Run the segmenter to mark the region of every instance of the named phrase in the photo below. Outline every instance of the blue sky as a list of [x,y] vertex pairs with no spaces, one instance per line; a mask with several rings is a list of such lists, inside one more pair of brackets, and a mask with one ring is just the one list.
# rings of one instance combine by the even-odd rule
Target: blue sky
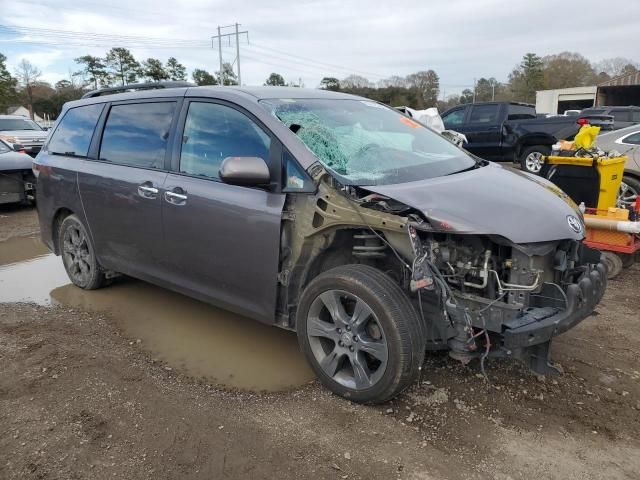
[[[214,72],[218,67],[218,50],[206,47],[218,25],[240,22],[249,32],[250,45],[241,45],[243,84],[262,84],[271,71],[279,72],[289,81],[303,80],[306,86],[315,87],[324,75],[344,78],[350,72],[363,74],[373,81],[392,75],[404,75],[431,67],[440,74],[442,87],[448,95],[472,85],[474,77],[495,77],[503,81],[525,52],[532,51],[542,55],[568,50],[580,52],[592,61],[619,56],[640,59],[636,40],[640,33],[640,2],[616,0],[606,2],[590,0],[574,1],[543,0],[529,1],[468,0],[376,1],[296,1],[140,0],[136,1],[112,0],[108,3],[65,0],[3,0],[1,25],[82,32],[88,37],[80,41],[45,35],[10,34],[6,29],[0,31],[0,51],[6,55],[11,70],[24,57],[43,70],[45,80],[52,82],[65,78],[78,68],[72,60],[83,54],[104,55],[108,46],[96,46],[91,33],[164,39],[156,42],[148,41],[131,49],[137,59],[177,57],[190,70],[201,67]],[[175,47],[174,39],[198,42],[201,48]],[[233,61],[235,54],[233,47],[224,47],[224,61]]]

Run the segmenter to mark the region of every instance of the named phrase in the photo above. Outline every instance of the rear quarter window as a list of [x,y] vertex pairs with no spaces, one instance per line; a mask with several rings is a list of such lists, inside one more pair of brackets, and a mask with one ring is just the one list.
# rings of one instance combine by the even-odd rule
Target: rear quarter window
[[67,111],[50,139],[47,149],[49,153],[54,154],[81,157],[86,157],[97,122],[104,106],[103,104],[89,105],[71,108]]

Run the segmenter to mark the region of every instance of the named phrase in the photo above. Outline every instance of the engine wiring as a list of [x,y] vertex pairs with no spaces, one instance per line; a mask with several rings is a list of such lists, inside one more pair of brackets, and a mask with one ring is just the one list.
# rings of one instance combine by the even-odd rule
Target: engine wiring
[[[484,335],[484,350],[479,357],[481,373],[486,382],[490,381],[485,368],[485,363],[491,351],[492,343],[483,313],[489,309],[498,302],[502,301],[509,292],[518,291],[532,292],[540,286],[541,272],[537,272],[533,283],[529,285],[510,284],[502,281],[497,271],[488,267],[490,252],[486,251],[484,265],[485,275],[483,283],[470,285],[477,289],[486,287],[490,273],[495,277],[499,295],[489,303],[477,310],[470,312],[482,321],[482,327],[475,334],[471,316],[467,307],[461,308],[454,292],[449,283],[459,276],[451,263],[445,262],[452,274],[443,274],[428,256],[433,252],[429,250],[425,251],[421,244],[417,243],[417,231],[413,225],[408,224],[407,232],[410,244],[414,253],[414,258],[410,265],[404,259],[393,245],[370,225],[360,210],[350,202],[348,203],[361,220],[364,225],[391,250],[402,266],[411,272],[412,280],[417,280],[415,277],[420,265],[425,265],[427,275],[432,281],[415,289],[421,320],[426,326],[426,320],[422,303],[422,289],[435,290],[444,318],[451,326],[455,328],[454,320],[447,310],[447,305],[451,305],[460,310],[464,319],[464,328],[468,335],[466,343],[469,344],[469,350],[476,350],[475,340]],[[458,281],[467,285],[464,279]],[[562,290],[558,285],[554,284],[563,294]],[[565,304],[567,302],[566,295],[564,295]]]

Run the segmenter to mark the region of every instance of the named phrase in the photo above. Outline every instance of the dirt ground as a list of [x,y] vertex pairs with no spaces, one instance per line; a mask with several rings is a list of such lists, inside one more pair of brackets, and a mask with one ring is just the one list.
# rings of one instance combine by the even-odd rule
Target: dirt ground
[[[554,341],[553,356],[565,373],[554,377],[536,377],[510,361],[488,361],[488,384],[473,363],[465,368],[441,354],[427,356],[421,381],[390,403],[376,407],[359,406],[333,396],[314,381],[280,393],[250,393],[215,386],[157,358],[145,348],[145,342],[129,336],[110,315],[77,308],[19,303],[0,303],[0,479],[24,478],[231,479],[485,479],[640,479],[640,339],[640,262],[612,282],[596,314]],[[0,209],[0,240],[33,234],[38,228],[34,209]]]

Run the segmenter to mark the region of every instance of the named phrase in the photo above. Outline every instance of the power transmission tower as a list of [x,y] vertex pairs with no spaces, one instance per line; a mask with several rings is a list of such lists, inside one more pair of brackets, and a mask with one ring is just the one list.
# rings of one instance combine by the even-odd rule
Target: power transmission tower
[[[230,46],[231,42],[231,37],[235,35],[236,51],[236,57],[233,63],[237,64],[238,85],[242,85],[241,77],[240,58],[240,35],[246,35],[247,44],[249,41],[248,31],[239,31],[240,24],[236,23],[235,24],[224,26],[218,26],[217,29],[218,35],[211,37],[212,43],[212,48],[214,48],[214,39],[218,41],[219,64],[220,66],[220,76],[222,76],[224,61],[223,63],[222,48],[222,39],[227,38]],[[223,29],[231,28],[234,27],[235,31],[231,33],[222,33]]]

